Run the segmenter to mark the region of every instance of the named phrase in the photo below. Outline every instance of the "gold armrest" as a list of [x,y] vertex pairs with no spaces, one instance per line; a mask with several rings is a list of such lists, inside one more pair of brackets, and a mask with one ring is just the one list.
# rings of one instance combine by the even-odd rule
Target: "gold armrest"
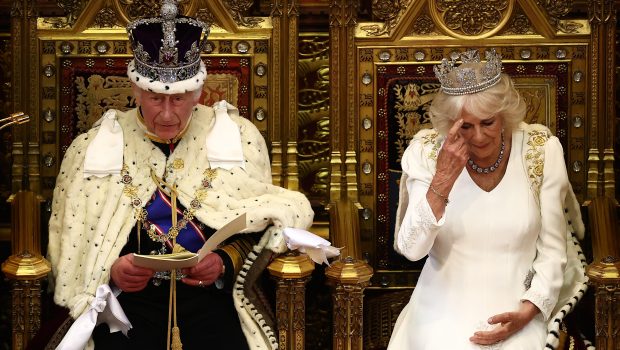
[[276,282],[277,286],[276,295],[276,320],[277,324],[279,349],[286,350],[298,349],[298,344],[305,344],[305,291],[306,285],[309,280],[314,269],[314,262],[305,254],[300,255],[296,252],[290,252],[280,256],[270,263],[267,268],[272,277]]
[[2,270],[12,282],[12,302],[13,306],[12,321],[12,348],[16,350],[24,349],[30,340],[39,329],[41,312],[41,280],[46,277],[51,269],[50,264],[40,253],[40,210],[41,198],[32,191],[20,191],[11,196],[12,216],[12,254],[2,265]]
[[373,269],[366,262],[354,259],[351,256],[335,262],[326,270],[327,283],[333,287],[333,300],[334,330],[333,339],[334,349],[363,349],[363,293],[365,288],[370,284],[370,280],[373,274]]
[[594,291],[595,299],[595,331],[596,337],[595,341],[597,349],[617,349],[620,345],[620,335],[617,331],[620,327],[620,238],[618,234],[618,204],[615,199],[604,196],[600,196],[586,203],[588,210],[589,223],[592,240],[594,262],[587,267],[587,274]]

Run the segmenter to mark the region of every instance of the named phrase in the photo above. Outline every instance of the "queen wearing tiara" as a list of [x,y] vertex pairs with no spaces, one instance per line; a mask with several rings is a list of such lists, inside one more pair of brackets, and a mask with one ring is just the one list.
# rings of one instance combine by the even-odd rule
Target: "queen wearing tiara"
[[434,69],[441,86],[430,108],[433,129],[423,130],[416,134],[402,157],[402,175],[394,245],[396,251],[414,262],[428,256],[409,302],[398,317],[388,348],[392,350],[534,349],[555,348],[558,344],[557,333],[560,322],[584,293],[586,277],[578,256],[580,251],[570,234],[583,235],[583,227],[577,203],[568,179],[562,147],[558,139],[543,125],[525,125],[526,104],[515,88],[510,77],[503,73],[501,57],[494,50],[486,51],[486,61],[481,61],[477,49],[460,54],[461,64],[445,59]]

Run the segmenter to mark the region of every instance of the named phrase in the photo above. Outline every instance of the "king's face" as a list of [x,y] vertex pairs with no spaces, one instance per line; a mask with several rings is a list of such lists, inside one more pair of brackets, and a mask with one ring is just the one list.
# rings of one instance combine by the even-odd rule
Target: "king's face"
[[198,102],[198,96],[193,92],[188,92],[181,94],[167,94],[155,93],[142,90],[140,96],[136,96],[147,130],[153,133],[160,138],[165,140],[169,140],[173,139],[184,129],[187,124],[193,108]]

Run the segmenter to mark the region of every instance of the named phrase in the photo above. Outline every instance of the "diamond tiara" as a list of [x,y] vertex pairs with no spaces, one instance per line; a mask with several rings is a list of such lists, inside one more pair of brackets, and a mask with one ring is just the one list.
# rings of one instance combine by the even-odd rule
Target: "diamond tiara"
[[493,49],[485,52],[486,62],[482,68],[478,70],[471,67],[462,67],[462,65],[455,67],[456,60],[460,58],[462,64],[481,62],[478,51],[474,49],[461,53],[456,57],[449,60],[444,58],[439,65],[434,66],[434,71],[441,84],[441,88],[443,92],[449,95],[463,95],[476,93],[487,89],[495,85],[500,81],[502,69],[501,55]]

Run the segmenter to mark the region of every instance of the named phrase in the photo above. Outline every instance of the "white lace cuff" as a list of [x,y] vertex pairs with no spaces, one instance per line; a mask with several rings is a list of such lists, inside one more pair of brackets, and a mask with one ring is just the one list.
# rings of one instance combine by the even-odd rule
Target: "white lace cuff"
[[535,291],[528,289],[524,294],[521,300],[527,300],[531,302],[538,307],[543,315],[545,320],[548,320],[555,305],[553,301],[549,298]]
[[440,226],[444,221],[443,217],[438,223],[436,220],[431,208],[426,200],[422,199],[417,203],[413,209],[418,214],[413,216],[412,222],[407,228],[399,237],[401,244],[405,251],[411,251],[415,249],[414,247],[419,241],[427,238],[428,234],[432,231],[435,226]]

